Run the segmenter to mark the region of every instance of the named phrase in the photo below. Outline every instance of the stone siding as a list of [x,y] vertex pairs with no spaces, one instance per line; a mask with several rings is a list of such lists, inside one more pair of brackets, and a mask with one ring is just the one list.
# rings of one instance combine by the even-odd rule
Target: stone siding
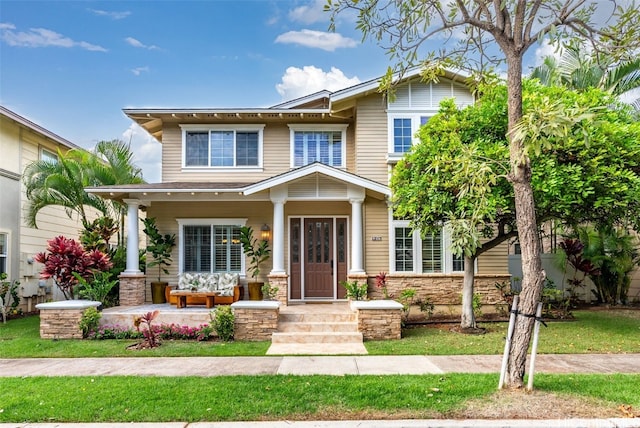
[[[407,288],[413,288],[417,289],[416,300],[428,298],[434,305],[457,305],[461,303],[461,298],[463,279],[463,274],[407,274],[396,273],[387,275],[387,291],[392,298],[399,296],[401,291]],[[475,276],[474,292],[482,296],[482,303],[491,305],[502,302],[501,296],[495,284],[501,282],[510,282],[510,275],[479,274]],[[383,299],[384,297],[381,289],[376,286],[375,276],[368,278],[368,295],[370,299]]]
[[51,310],[41,311],[40,316],[40,337],[43,339],[82,339],[83,335],[79,325],[84,309],[80,310],[66,310],[61,309],[57,310]]
[[274,274],[268,276],[269,283],[271,286],[275,286],[279,288],[278,292],[276,296],[276,300],[280,302],[284,306],[288,305],[288,274]]
[[276,331],[278,327],[278,322],[279,308],[242,308],[234,307],[235,303],[232,307],[235,315],[234,336],[234,340],[245,341],[264,341],[271,340],[272,333]]
[[397,302],[389,300],[378,300],[374,301],[351,301],[351,309],[356,312],[356,317],[358,325],[358,330],[363,336],[364,340],[396,340],[401,338],[401,321],[402,305]]
[[120,306],[137,306],[144,305],[145,303],[146,276],[143,274],[130,274],[122,273],[119,277],[120,282],[119,287],[119,294]]

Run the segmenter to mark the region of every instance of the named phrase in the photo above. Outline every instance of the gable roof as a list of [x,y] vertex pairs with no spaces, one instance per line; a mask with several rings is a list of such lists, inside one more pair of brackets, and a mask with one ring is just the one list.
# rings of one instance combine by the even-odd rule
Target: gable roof
[[249,195],[263,191],[279,185],[286,184],[299,179],[305,177],[315,174],[321,174],[331,178],[369,190],[379,193],[385,196],[391,196],[391,191],[389,187],[374,181],[346,171],[317,162],[315,162],[292,170],[266,179],[246,187],[243,193]]
[[[269,107],[255,108],[126,108],[122,111],[161,143],[162,141],[164,122],[191,123],[209,123],[220,120],[224,123],[247,123],[266,120],[286,120],[302,122],[308,121],[310,117],[314,120],[332,120],[349,118],[353,116],[353,108],[356,99],[377,92],[381,76],[334,92],[323,90]],[[443,78],[455,81],[463,82],[468,76],[459,71],[453,70],[445,70]],[[420,75],[420,68],[416,67],[405,71],[402,75],[395,75],[401,82],[415,78]]]
[[69,149],[83,149],[75,144],[37,124],[0,105],[0,114],[29,129]]

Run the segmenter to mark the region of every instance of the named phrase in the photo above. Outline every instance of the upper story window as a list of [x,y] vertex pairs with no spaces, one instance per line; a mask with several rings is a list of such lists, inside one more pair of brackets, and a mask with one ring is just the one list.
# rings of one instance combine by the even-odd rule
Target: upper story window
[[43,161],[53,163],[57,163],[58,161],[58,157],[56,153],[52,151],[42,148],[40,154],[40,159]]
[[289,125],[291,132],[291,167],[300,167],[315,162],[320,162],[327,165],[335,167],[345,167],[345,141],[347,125]]
[[389,143],[389,153],[393,153],[402,154],[408,152],[412,145],[418,142],[416,134],[420,127],[428,122],[432,113],[395,113],[390,115],[389,124],[389,133],[388,137]]
[[456,256],[450,250],[450,239],[446,231],[442,229],[436,233],[421,238],[419,231],[413,231],[409,226],[409,221],[394,220],[392,228],[394,246],[393,250],[394,258],[394,265],[393,270],[397,272],[432,273],[441,273],[460,272],[464,271],[464,260],[462,256]]
[[183,132],[183,167],[218,168],[233,168],[262,167],[262,146],[264,125],[245,125],[241,127],[225,126],[212,126],[204,127],[197,125],[181,125]]

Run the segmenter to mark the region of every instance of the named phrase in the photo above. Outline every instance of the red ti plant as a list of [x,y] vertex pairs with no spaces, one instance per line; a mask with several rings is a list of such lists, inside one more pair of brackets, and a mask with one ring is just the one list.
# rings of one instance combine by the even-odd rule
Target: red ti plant
[[[134,326],[136,327],[137,331],[142,333],[145,339],[145,342],[143,342],[143,347],[154,348],[160,345],[157,339],[156,334],[152,326],[152,322],[159,314],[159,310],[154,310],[156,311],[146,313],[145,315],[139,316],[134,317]],[[141,329],[141,324],[146,324],[146,329]]]
[[48,241],[47,252],[38,253],[34,258],[37,262],[44,264],[40,277],[44,279],[52,278],[54,282],[60,289],[67,300],[73,298],[74,294],[73,289],[79,283],[74,273],[87,280],[93,277],[93,272],[108,270],[113,266],[108,256],[98,250],[86,251],[81,244],[74,240],[63,236],[58,236]]
[[[567,261],[574,269],[574,277],[568,281],[573,287],[584,285],[584,279],[587,275],[594,276],[600,275],[600,269],[595,266],[589,259],[583,257],[584,244],[578,239],[568,238],[559,243],[560,248],[566,253]],[[578,271],[583,273],[583,278],[580,280],[577,276]]]
[[382,290],[385,299],[389,299],[390,297],[387,287],[386,280],[387,273],[385,272],[380,272],[375,278],[376,282],[376,286]]

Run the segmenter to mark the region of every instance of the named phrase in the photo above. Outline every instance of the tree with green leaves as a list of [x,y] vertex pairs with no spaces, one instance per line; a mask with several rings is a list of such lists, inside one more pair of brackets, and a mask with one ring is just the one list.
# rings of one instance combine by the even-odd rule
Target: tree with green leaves
[[[595,52],[608,52],[612,58],[622,61],[632,58],[638,45],[640,12],[633,3],[620,8],[615,0],[597,2],[584,0],[458,0],[448,2],[437,0],[408,1],[404,0],[328,0],[326,9],[332,12],[330,28],[335,28],[337,17],[349,10],[357,12],[357,28],[361,30],[365,38],[371,37],[380,43],[400,69],[400,74],[408,67],[423,65],[425,78],[436,78],[444,65],[470,68],[480,73],[486,70],[487,63],[502,63],[506,64],[508,135],[509,146],[510,170],[507,177],[514,189],[516,217],[522,258],[523,276],[519,307],[520,313],[533,314],[541,296],[544,282],[535,214],[530,151],[532,144],[526,133],[515,133],[516,125],[521,121],[523,108],[522,87],[523,57],[530,47],[546,39],[553,42],[576,39],[586,40]],[[523,387],[526,357],[534,322],[533,318],[519,317],[514,332],[514,343],[510,352],[505,383],[509,388]],[[436,40],[443,49],[439,52],[426,52],[425,42]],[[381,89],[389,89],[393,84],[394,69],[390,67]],[[451,49],[441,39],[451,39],[457,42]],[[467,220],[469,228],[475,228],[478,224],[474,218]],[[550,111],[554,119],[563,112]],[[565,113],[564,118],[571,120]]]
[[[65,153],[58,151],[58,161],[40,160],[26,166],[23,178],[29,203],[26,218],[28,226],[37,228],[37,214],[46,206],[62,206],[70,218],[76,213],[84,227],[89,227],[90,223],[87,212],[87,206],[95,209],[103,216],[111,217],[121,225],[127,208],[117,201],[107,201],[98,196],[89,194],[83,189],[94,186],[143,183],[142,172],[133,162],[133,154],[128,144],[118,140],[98,142],[93,152],[77,149],[72,149]],[[120,234],[118,242],[123,242]]]
[[[640,57],[623,62],[617,61],[606,55],[601,55],[597,58],[587,53],[583,46],[570,45],[564,48],[559,59],[552,56],[547,56],[541,65],[533,70],[530,77],[538,79],[547,86],[561,86],[576,90],[584,90],[592,88],[598,88],[618,96],[622,95],[640,87]],[[631,102],[636,110],[640,110],[640,97]]]

